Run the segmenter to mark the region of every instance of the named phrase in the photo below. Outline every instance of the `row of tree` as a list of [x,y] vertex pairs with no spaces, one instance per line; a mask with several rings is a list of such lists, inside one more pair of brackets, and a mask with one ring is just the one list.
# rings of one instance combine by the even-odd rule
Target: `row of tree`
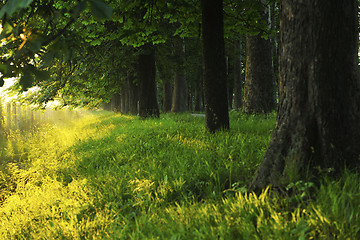
[[[255,189],[261,189],[269,185],[282,186],[290,181],[309,180],[306,176],[316,176],[326,171],[338,175],[345,168],[357,169],[359,165],[360,142],[360,84],[358,70],[358,1],[318,0],[281,0],[280,25],[276,19],[278,8],[276,2],[257,0],[200,0],[176,0],[172,1],[138,0],[130,1],[118,0],[106,3],[97,0],[77,1],[29,0],[6,1],[0,11],[2,30],[1,65],[2,77],[21,76],[16,90],[25,90],[34,85],[41,86],[40,91],[29,96],[35,101],[41,103],[57,97],[61,98],[65,103],[98,105],[102,100],[110,100],[114,94],[119,94],[120,104],[124,110],[135,113],[139,99],[138,113],[142,118],[159,116],[156,73],[161,81],[163,110],[185,111],[187,102],[198,104],[203,99],[206,117],[206,126],[211,132],[229,128],[228,106],[230,101],[247,113],[268,112],[275,108],[275,82],[279,83],[279,100],[277,122],[269,148],[251,185]],[[245,62],[245,79],[242,98],[241,65]],[[279,77],[277,81],[273,71],[277,68],[279,62]],[[280,34],[279,45],[275,36],[278,30]],[[231,74],[235,81],[227,86]],[[242,53],[246,45],[246,60]],[[275,61],[278,51],[279,61]]]
[[[216,107],[206,107],[210,102],[221,103],[226,97],[230,108],[241,109],[243,101],[245,112],[268,112],[275,109],[274,78],[272,55],[276,55],[270,43],[270,37],[276,38],[268,23],[276,23],[278,10],[275,2],[242,0],[230,1],[217,1],[217,5],[208,7],[194,0],[165,2],[161,3],[152,0],[128,2],[119,0],[106,3],[97,0],[79,1],[61,1],[39,0],[27,1],[23,0],[12,6],[11,1],[3,1],[2,16],[3,30],[1,36],[3,42],[1,67],[4,77],[20,77],[14,91],[23,91],[34,85],[40,86],[42,90],[28,95],[27,99],[35,103],[44,103],[58,97],[64,104],[77,105],[97,106],[103,101],[107,102],[112,99],[116,109],[124,113],[138,113],[142,117],[159,116],[159,102],[163,112],[199,111]],[[221,73],[220,79],[203,85],[203,78],[215,76]],[[213,10],[217,10],[221,15],[216,26]],[[245,97],[243,99],[244,76],[244,66],[246,66]],[[208,49],[216,50],[215,56],[207,55]],[[206,69],[212,69],[214,73],[202,72],[203,64]],[[219,51],[217,45],[220,39],[224,49]],[[212,95],[222,92],[221,101]],[[219,108],[225,108],[225,101]],[[263,64],[265,55],[267,65]],[[208,126],[212,131],[217,129]],[[214,68],[222,65],[221,69]],[[217,36],[219,40],[214,41]]]

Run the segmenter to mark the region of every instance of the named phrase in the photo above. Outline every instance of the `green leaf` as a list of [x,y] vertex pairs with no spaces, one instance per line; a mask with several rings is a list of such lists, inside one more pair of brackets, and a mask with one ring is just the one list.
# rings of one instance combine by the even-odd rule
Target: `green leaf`
[[42,40],[39,38],[37,38],[35,39],[30,42],[29,43],[29,49],[34,53],[36,53],[41,49],[42,45]]
[[10,34],[12,32],[13,28],[7,21],[3,27],[3,30],[5,34]]
[[50,74],[47,71],[35,70],[32,72],[34,73],[37,80],[44,81],[48,80],[50,78]]
[[72,11],[72,15],[74,18],[78,18],[80,16],[81,12],[85,10],[87,6],[87,2],[83,1],[81,1]]
[[99,39],[97,39],[92,41],[89,43],[93,46],[100,45],[101,44],[101,40]]
[[89,0],[91,7],[92,14],[96,17],[102,19],[110,19],[112,15],[113,9],[108,5],[101,1],[97,0]]
[[2,74],[6,74],[8,70],[8,69],[7,65],[3,64],[0,64],[0,73]]
[[23,75],[21,77],[19,82],[22,89],[22,91],[26,91],[28,88],[32,87],[32,86],[34,82],[34,78],[30,71],[25,71],[24,69]]
[[0,19],[3,18],[4,14],[5,16],[6,10],[6,6],[3,6],[0,10]]
[[1,88],[4,84],[4,80],[3,77],[0,77],[0,86]]
[[50,66],[50,64],[51,64],[54,57],[54,51],[50,51],[46,53],[45,53],[43,57],[42,58],[44,67],[45,66]]
[[30,4],[32,1],[33,0],[24,0],[20,1],[16,0],[21,3],[19,3],[19,7],[23,8],[27,8]]
[[8,0],[5,5],[1,8],[0,13],[0,18],[4,18],[2,17],[6,14],[10,16],[17,11],[22,8],[27,8],[30,4],[33,1],[31,0]]

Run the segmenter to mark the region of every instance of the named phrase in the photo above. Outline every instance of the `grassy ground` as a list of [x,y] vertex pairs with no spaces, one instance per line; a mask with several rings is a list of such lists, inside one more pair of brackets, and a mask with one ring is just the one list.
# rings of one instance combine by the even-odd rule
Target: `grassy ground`
[[[231,113],[231,131],[208,134],[204,128],[204,119],[186,114],[166,114],[160,119],[141,120],[136,117],[126,116],[105,112],[88,115],[75,121],[71,125],[58,127],[53,125],[44,126],[32,133],[13,132],[0,149],[1,164],[0,181],[0,239],[337,239],[360,239],[360,178],[356,174],[345,173],[341,181],[324,180],[321,187],[315,188],[311,183],[297,182],[289,186],[296,194],[285,198],[277,197],[268,189],[260,195],[246,192],[246,188],[265,152],[275,120],[275,116],[245,116],[235,112]],[[309,198],[309,190],[315,193],[316,198]]]

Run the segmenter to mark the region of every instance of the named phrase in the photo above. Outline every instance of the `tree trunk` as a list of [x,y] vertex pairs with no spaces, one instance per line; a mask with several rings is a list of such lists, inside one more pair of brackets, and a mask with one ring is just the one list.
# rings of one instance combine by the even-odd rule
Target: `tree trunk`
[[175,71],[174,81],[173,96],[172,103],[171,112],[185,112],[187,109],[187,85],[185,71],[185,50],[184,43],[183,39],[179,38],[174,41],[175,56],[177,60],[176,62]]
[[174,82],[174,86],[172,99],[172,103],[171,112],[185,112],[187,109],[187,87],[185,73],[183,70],[179,70],[175,72]]
[[163,93],[162,110],[164,112],[169,112],[171,111],[172,99],[172,94],[173,90],[172,89],[172,85],[170,81],[168,80],[163,79]]
[[137,115],[138,113],[138,101],[139,97],[138,96],[138,87],[135,81],[135,78],[133,73],[129,73],[127,78],[128,92],[128,113],[129,113],[133,115]]
[[243,111],[248,114],[257,113],[267,113],[273,111],[275,108],[275,95],[274,74],[272,66],[272,54],[270,41],[261,38],[261,33],[254,36],[246,36],[246,67],[244,91]]
[[127,85],[126,82],[125,82],[122,87],[120,97],[120,104],[121,102],[120,107],[121,105],[120,112],[123,114],[127,114],[128,112],[128,105],[129,107],[128,98],[128,94],[129,96],[128,92],[129,90]]
[[117,112],[121,112],[122,110],[122,98],[121,94],[117,94],[119,93],[115,94],[114,94],[111,100],[111,111]]
[[194,110],[195,112],[199,112],[202,111],[202,96],[201,83],[197,82],[195,83],[194,96]]
[[306,180],[306,176],[316,176],[320,169],[338,176],[345,167],[352,169],[359,167],[360,141],[360,114],[359,79],[357,73],[358,58],[357,54],[358,35],[357,0],[338,1],[334,0],[282,0],[280,26],[280,89],[279,110],[277,118],[277,124],[269,147],[251,185],[256,189],[261,189],[270,184],[274,186],[281,186],[291,181]]
[[201,0],[202,18],[203,51],[204,98],[205,102],[205,117],[207,129],[211,132],[222,129],[229,129],[229,120],[227,96],[226,75],[224,41],[223,18],[223,9],[222,0]]
[[243,99],[242,92],[242,88],[241,69],[241,41],[239,40],[240,41],[235,41],[234,52],[235,52],[234,61],[234,68],[233,66],[234,72],[234,109],[237,110],[241,109],[242,105],[242,97]]
[[193,89],[192,85],[189,85],[188,87],[187,102],[187,111],[193,112]]
[[158,104],[157,99],[157,91],[155,77],[156,72],[155,69],[155,48],[149,45],[144,45],[146,46],[142,46],[140,50],[141,52],[138,57],[138,69],[139,91],[139,116],[143,118],[152,117],[158,117],[160,116]]

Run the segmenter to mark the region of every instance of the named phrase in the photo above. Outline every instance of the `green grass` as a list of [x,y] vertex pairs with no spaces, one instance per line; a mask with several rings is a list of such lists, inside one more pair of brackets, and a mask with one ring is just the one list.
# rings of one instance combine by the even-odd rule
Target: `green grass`
[[[87,115],[66,126],[45,125],[33,132],[13,132],[6,143],[0,149],[1,163],[0,186],[0,239],[336,239],[358,239],[360,235],[360,178],[354,173],[345,173],[342,179],[336,182],[326,178],[320,187],[316,188],[310,183],[297,182],[291,186],[297,194],[286,198],[278,197],[268,189],[259,196],[246,191],[246,184],[250,181],[266,150],[275,121],[275,116],[247,116],[234,112],[230,114],[231,131],[212,134],[205,131],[204,118],[194,117],[189,114],[167,114],[158,119],[139,120],[138,118],[105,112]],[[316,198],[307,198],[310,189]]]

